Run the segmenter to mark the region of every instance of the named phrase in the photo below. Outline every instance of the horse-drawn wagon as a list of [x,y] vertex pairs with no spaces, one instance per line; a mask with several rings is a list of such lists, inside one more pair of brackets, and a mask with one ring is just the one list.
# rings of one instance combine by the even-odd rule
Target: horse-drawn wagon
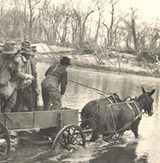
[[[151,90],[153,91],[146,92],[142,86],[142,94],[137,98],[128,102],[124,102],[120,100],[118,96],[112,95],[106,98],[96,101],[92,101],[85,105],[81,113],[81,127],[78,126],[79,112],[78,110],[69,109],[48,111],[21,112],[13,113],[6,113],[0,114],[0,154],[5,154],[9,153],[10,149],[10,139],[9,130],[29,130],[38,128],[43,129],[51,128],[56,129],[54,134],[52,138],[52,149],[54,150],[57,144],[64,148],[69,149],[75,145],[79,145],[84,146],[86,142],[84,132],[86,132],[85,127],[89,127],[92,131],[92,135],[90,141],[95,141],[98,137],[98,133],[103,135],[105,140],[117,134],[123,134],[126,130],[130,130],[134,133],[135,137],[138,137],[138,126],[140,122],[142,113],[146,113],[150,116],[154,115],[153,114],[153,101],[152,95],[155,91],[155,89]],[[104,106],[100,105],[103,104]],[[144,112],[141,111],[144,110]]]
[[49,128],[54,129],[56,128],[57,133],[54,134],[52,141],[53,141],[52,146],[53,150],[56,146],[58,144],[64,148],[68,148],[69,145],[79,145],[84,146],[85,144],[85,137],[82,129],[78,125],[78,114],[79,114],[78,110],[68,109],[64,110],[40,111],[28,112],[22,112],[4,113],[0,113],[0,154],[4,155],[9,153],[10,151],[10,131],[19,131],[37,129],[45,129]]

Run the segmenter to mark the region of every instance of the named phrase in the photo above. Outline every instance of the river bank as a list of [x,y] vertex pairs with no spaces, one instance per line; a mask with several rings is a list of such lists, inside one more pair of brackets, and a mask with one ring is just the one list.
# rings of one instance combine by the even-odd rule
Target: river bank
[[[140,75],[144,76],[159,77],[160,71],[160,62],[158,59],[154,58],[154,63],[150,63],[146,60],[147,56],[142,56],[141,58],[141,55],[132,54],[125,52],[116,51],[113,49],[104,49],[98,52],[98,51],[89,50],[85,51],[85,52],[81,50],[81,51],[71,48],[61,47],[54,45],[55,46],[50,46],[46,44],[42,43],[38,43],[40,44],[32,44],[32,46],[36,46],[37,51],[35,57],[36,58],[38,62],[46,62],[50,63],[55,62],[59,62],[59,59],[63,56],[68,56],[71,60],[72,67],[80,67],[99,70],[102,71],[109,71],[122,73],[126,73]],[[155,55],[155,57],[159,57],[157,56]]]
[[39,62],[47,62],[51,63],[56,61],[57,63],[61,57],[64,56],[68,56],[71,60],[72,67],[78,67],[87,68],[95,70],[95,69],[101,71],[108,71],[122,73],[126,73],[144,76],[159,77],[160,71],[160,63],[158,62],[153,64],[145,62],[146,61],[141,62],[137,61],[135,56],[129,54],[125,54],[119,53],[118,58],[117,56],[115,57],[110,58],[102,56],[98,57],[93,55],[88,54],[86,55],[82,55],[64,54],[58,55],[53,57],[52,55],[48,56],[47,55],[39,56],[36,57]]

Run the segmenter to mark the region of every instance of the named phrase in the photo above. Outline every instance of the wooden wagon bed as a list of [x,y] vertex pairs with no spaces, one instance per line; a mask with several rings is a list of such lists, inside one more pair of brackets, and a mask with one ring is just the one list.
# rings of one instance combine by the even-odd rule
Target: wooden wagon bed
[[24,112],[4,113],[0,113],[0,154],[2,155],[9,154],[10,150],[10,136],[9,131],[17,131],[28,130],[39,129],[56,128],[58,129],[56,135],[52,140],[53,141],[52,146],[52,150],[53,150],[58,146],[68,149],[73,145],[79,145],[84,146],[86,141],[85,140],[85,136],[82,129],[78,125],[78,117],[79,111],[74,109],[68,109],[64,110],[60,110],[42,111]]
[[39,128],[58,127],[60,119],[61,119],[62,122],[60,123],[64,123],[61,125],[65,126],[69,124],[77,124],[78,126],[78,110],[74,110],[68,109],[70,110],[61,110],[43,111],[25,112],[3,113],[5,114],[0,113],[0,121],[5,125],[8,130],[22,130],[38,128]]

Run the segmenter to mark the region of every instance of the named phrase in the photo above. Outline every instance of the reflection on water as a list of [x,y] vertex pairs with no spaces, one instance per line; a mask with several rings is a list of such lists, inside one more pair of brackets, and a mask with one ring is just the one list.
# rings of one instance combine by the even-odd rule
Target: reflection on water
[[[100,72],[77,68],[68,68],[68,79],[77,82],[84,84],[86,86],[78,85],[72,82],[68,82],[66,93],[62,98],[63,107],[64,106],[81,110],[86,103],[90,101],[101,97],[101,94],[97,91],[93,89],[87,87],[87,86],[95,88],[99,90],[104,91],[107,93],[112,92],[116,92],[123,99],[128,96],[134,97],[141,94],[141,86],[143,85],[146,90],[157,89],[153,97],[155,101],[154,104],[154,115],[151,117],[143,117],[139,126],[140,139],[135,139],[131,131],[126,132],[124,135],[124,141],[114,145],[103,142],[99,143],[87,143],[86,148],[80,148],[76,151],[72,153],[68,152],[62,152],[56,155],[53,153],[48,155],[44,155],[48,148],[44,147],[30,147],[26,148],[22,147],[11,154],[11,161],[19,162],[16,160],[22,160],[25,162],[78,162],[103,163],[130,163],[134,162],[141,163],[159,163],[160,157],[160,133],[159,131],[160,121],[159,84],[160,80],[155,78],[124,74],[120,74],[108,72]],[[49,64],[40,63],[37,65],[38,71],[38,75],[39,83],[44,78],[44,74],[45,70],[49,67]],[[40,96],[40,103],[42,106],[42,101]]]
[[107,150],[109,151],[106,152],[101,154],[100,152],[99,157],[94,159],[95,160],[90,160],[90,163],[129,163],[134,162],[135,158],[136,160],[136,156],[135,152],[137,144],[129,144],[128,146],[124,147],[113,147]]

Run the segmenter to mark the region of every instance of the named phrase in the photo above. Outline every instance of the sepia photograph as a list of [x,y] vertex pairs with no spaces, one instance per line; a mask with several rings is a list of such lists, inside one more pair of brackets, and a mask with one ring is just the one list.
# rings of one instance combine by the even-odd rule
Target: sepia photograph
[[0,0],[0,163],[160,163],[160,132],[159,128],[160,124],[160,91],[160,15],[160,0],[41,0]]

